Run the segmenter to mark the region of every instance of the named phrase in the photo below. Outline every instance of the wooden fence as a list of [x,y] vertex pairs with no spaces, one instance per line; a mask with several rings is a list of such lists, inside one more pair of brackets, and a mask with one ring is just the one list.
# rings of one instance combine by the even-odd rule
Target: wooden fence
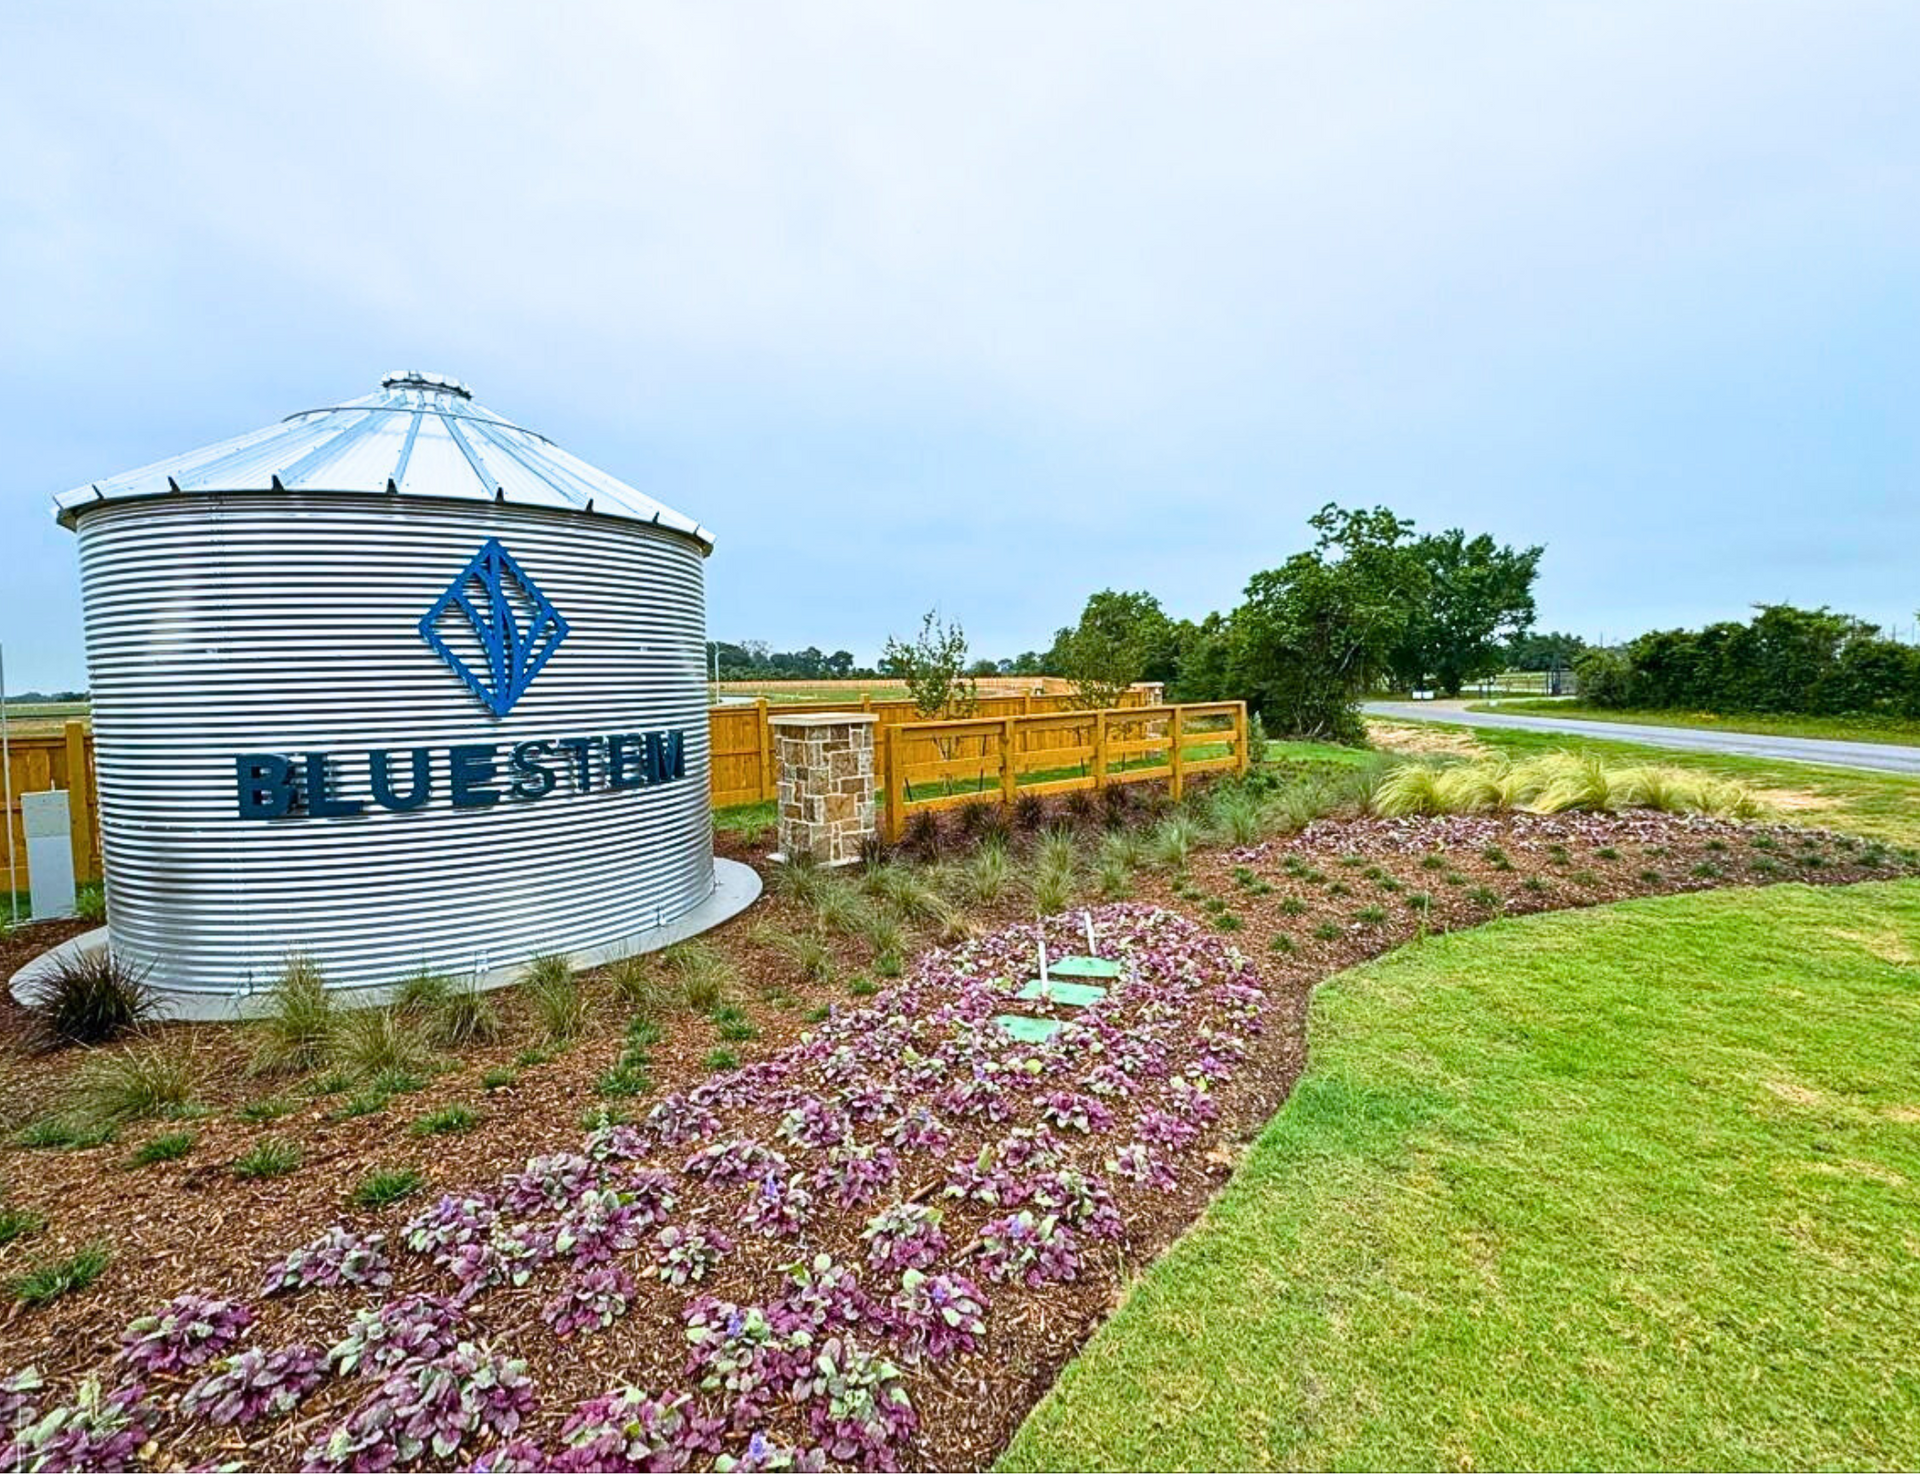
[[[769,715],[858,710],[875,714],[875,771],[883,773],[894,728],[924,722],[911,701],[864,700],[859,702],[769,702],[762,700],[717,706],[710,709],[712,805],[717,809],[771,800],[777,795]],[[1069,695],[1019,695],[979,698],[969,720],[992,720],[1073,711],[1075,699]],[[1143,707],[1148,698],[1145,692],[1127,692],[1120,699],[1121,708]],[[1074,745],[1068,733],[1040,739],[1042,744],[1063,747]],[[1092,714],[1082,711],[1077,714],[1084,719]]]
[[[23,890],[27,884],[26,852],[19,799],[22,793],[62,787],[70,792],[75,878],[82,883],[101,877],[92,736],[85,723],[68,722],[63,735],[18,737],[11,739],[12,805],[7,817],[12,828],[17,880]],[[720,705],[709,709],[711,750],[710,787],[712,805],[721,808],[772,800],[777,792],[767,701]],[[883,772],[893,729],[922,720],[910,701],[868,701],[858,702],[775,703],[770,711],[784,713],[861,709],[875,714],[876,772]],[[1069,712],[1071,696],[1030,695],[979,698],[973,717],[994,720]],[[1065,751],[1078,745],[1070,724],[1026,737],[1031,753],[1058,749],[1061,764],[1078,761]],[[1120,699],[1125,709],[1147,701],[1145,692],[1129,692]],[[1093,715],[1082,710],[1070,718],[1083,724]],[[5,855],[0,854],[0,877],[4,876]]]
[[896,724],[877,763],[884,777],[882,823],[888,840],[899,841],[910,815],[990,798],[1009,803],[1020,793],[1045,794],[1149,780],[1167,780],[1176,799],[1189,778],[1210,771],[1246,772],[1250,758],[1244,702],[1157,706]]
[[[21,799],[23,794],[63,788],[69,792],[72,856],[75,880],[81,884],[96,879],[101,875],[92,736],[83,722],[68,722],[62,735],[11,736],[8,746],[9,805],[5,816],[14,858],[14,881],[24,891],[29,883]],[[6,885],[5,855],[0,853],[0,888]]]

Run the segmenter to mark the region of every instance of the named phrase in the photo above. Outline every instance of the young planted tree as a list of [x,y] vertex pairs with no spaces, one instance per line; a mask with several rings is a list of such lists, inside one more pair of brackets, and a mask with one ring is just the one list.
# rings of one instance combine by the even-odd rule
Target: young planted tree
[[[919,633],[911,645],[889,635],[882,652],[881,670],[905,682],[916,712],[924,721],[971,716],[978,706],[977,683],[968,675],[967,640],[958,622],[943,623],[934,609],[924,615]],[[945,738],[935,743],[943,758],[951,761],[957,754],[957,739]],[[981,738],[983,786],[988,742]],[[945,786],[951,792],[951,777]]]
[[882,671],[906,683],[917,714],[927,720],[966,717],[977,708],[977,686],[968,674],[967,641],[959,622],[942,623],[937,610],[930,610],[924,615],[919,633],[911,644],[889,635],[880,657]]

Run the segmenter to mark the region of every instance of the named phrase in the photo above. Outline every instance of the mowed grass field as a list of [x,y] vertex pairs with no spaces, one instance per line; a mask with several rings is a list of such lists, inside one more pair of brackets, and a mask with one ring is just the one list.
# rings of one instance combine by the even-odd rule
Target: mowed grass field
[[1741,714],[1735,715],[1669,710],[1623,710],[1586,706],[1573,699],[1523,699],[1472,703],[1468,710],[1517,714],[1541,714],[1580,720],[1665,726],[1818,739],[1920,745],[1920,721],[1895,718],[1837,717]]
[[1308,1071],[1203,1221],[1147,1274],[1029,1420],[1003,1459],[1004,1469],[1481,1468],[1913,1468],[1920,1458],[1920,1064],[1920,881],[1844,888],[1712,892],[1511,921],[1427,941],[1329,981],[1315,998]]

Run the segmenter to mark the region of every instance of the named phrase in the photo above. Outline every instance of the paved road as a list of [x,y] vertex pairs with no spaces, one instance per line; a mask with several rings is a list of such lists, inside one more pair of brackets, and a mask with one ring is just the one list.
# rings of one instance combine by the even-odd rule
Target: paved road
[[1379,701],[1363,703],[1363,712],[1381,718],[1439,722],[1477,727],[1518,729],[1642,743],[1673,749],[1769,758],[1849,768],[1920,775],[1920,746],[1814,739],[1639,724],[1586,721],[1531,714],[1525,715],[1467,711],[1463,703]]

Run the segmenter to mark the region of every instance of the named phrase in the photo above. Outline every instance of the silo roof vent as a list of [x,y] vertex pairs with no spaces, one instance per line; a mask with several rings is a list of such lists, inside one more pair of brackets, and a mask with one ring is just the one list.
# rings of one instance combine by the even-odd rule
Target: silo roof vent
[[637,521],[688,536],[710,551],[713,536],[696,521],[563,450],[548,439],[475,403],[468,385],[449,376],[410,370],[387,374],[375,394],[294,414],[270,426],[66,492],[54,498],[57,517],[67,527],[96,505],[143,497],[223,493],[386,494],[501,502]]

